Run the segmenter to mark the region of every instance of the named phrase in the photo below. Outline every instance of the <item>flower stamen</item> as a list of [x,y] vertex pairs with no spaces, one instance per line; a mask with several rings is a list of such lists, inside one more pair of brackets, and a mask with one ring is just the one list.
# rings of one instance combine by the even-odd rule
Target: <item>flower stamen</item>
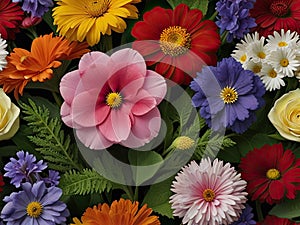
[[271,169],[270,169],[267,171],[266,176],[268,179],[275,180],[279,179],[281,175],[279,171],[277,169],[273,168]]
[[86,2],[85,0],[85,5],[84,7],[86,11],[86,13],[90,15],[92,17],[99,17],[103,15],[108,9],[110,5],[110,0],[87,0]]
[[280,65],[284,67],[287,67],[289,64],[289,60],[285,58],[284,58],[280,60]]
[[122,102],[123,98],[122,100],[122,96],[121,94],[116,92],[111,92],[113,93],[109,93],[106,97],[106,104],[112,108],[113,109],[119,108],[121,106]]
[[162,32],[160,36],[160,47],[164,54],[172,56],[176,56],[184,54],[190,47],[191,41],[191,37],[189,33],[188,33],[186,29],[179,26],[170,26],[172,27],[165,28]]
[[273,69],[268,72],[268,76],[272,78],[276,78],[277,76],[277,72]]
[[40,202],[32,201],[34,202],[30,202],[27,206],[26,209],[28,217],[29,216],[35,218],[39,217],[42,213],[43,211],[43,207],[41,203]]
[[202,194],[202,196],[206,202],[210,202],[214,200],[215,196],[215,192],[211,189],[205,189]]
[[225,104],[232,103],[233,103],[238,99],[238,95],[237,91],[233,88],[227,86],[221,90],[220,95],[221,99],[223,100]]

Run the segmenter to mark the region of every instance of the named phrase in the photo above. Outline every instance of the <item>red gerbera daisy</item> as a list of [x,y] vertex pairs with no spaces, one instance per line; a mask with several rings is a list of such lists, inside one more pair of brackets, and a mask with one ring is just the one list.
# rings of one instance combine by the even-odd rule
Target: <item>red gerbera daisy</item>
[[170,79],[179,84],[189,84],[191,80],[201,68],[204,63],[208,65],[215,65],[217,60],[216,53],[220,45],[220,37],[217,31],[217,26],[213,21],[209,20],[202,21],[203,17],[203,13],[197,9],[190,10],[186,4],[180,4],[173,10],[156,7],[150,11],[145,13],[142,21],[137,22],[132,29],[132,35],[137,39],[132,46],[143,55],[149,66],[156,63],[155,70],[166,78]]
[[265,219],[264,221],[256,223],[258,224],[256,225],[296,225],[299,223],[297,223],[285,218],[279,218],[275,216],[272,216],[268,215]]
[[256,0],[256,4],[255,2],[254,7],[250,12],[250,15],[256,19],[257,27],[254,29],[257,31],[263,36],[267,36],[275,31],[280,31],[281,29],[299,32],[300,30],[300,0]]
[[284,150],[282,144],[266,145],[258,149],[256,148],[248,153],[241,161],[240,165],[242,178],[248,182],[247,191],[252,197],[252,201],[257,199],[261,202],[266,202],[270,204],[277,203],[285,197],[293,200],[296,196],[296,191],[300,189],[300,159],[296,159],[295,156],[291,150]]
[[19,32],[19,26],[22,21],[24,13],[18,3],[14,3],[10,0],[1,0],[0,3],[0,33],[3,39],[14,39],[15,37],[15,33]]

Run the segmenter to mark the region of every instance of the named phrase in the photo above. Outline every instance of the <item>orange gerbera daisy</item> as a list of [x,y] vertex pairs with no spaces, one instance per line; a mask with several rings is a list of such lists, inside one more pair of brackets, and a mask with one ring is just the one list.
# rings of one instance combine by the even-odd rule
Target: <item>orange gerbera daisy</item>
[[160,225],[160,223],[157,216],[150,216],[152,210],[145,205],[140,209],[138,209],[139,202],[133,202],[133,203],[129,200],[120,199],[119,201],[115,200],[110,207],[105,203],[101,205],[100,203],[92,208],[88,207],[81,218],[81,222],[77,217],[73,219],[74,223],[70,225],[121,225],[119,224],[126,225]]
[[52,33],[37,38],[33,40],[30,52],[25,49],[19,48],[14,48],[12,53],[7,58],[7,66],[4,70],[0,72],[0,85],[3,85],[3,90],[6,92],[10,92],[14,90],[14,95],[17,100],[18,98],[18,94],[23,94],[23,90],[27,83],[31,81],[37,82],[35,81],[43,82],[47,79],[51,79],[53,75],[53,71],[52,68],[58,68],[61,64],[60,60],[70,60],[75,58],[79,58],[84,54],[90,51],[86,43],[71,42],[61,37],[53,37]]

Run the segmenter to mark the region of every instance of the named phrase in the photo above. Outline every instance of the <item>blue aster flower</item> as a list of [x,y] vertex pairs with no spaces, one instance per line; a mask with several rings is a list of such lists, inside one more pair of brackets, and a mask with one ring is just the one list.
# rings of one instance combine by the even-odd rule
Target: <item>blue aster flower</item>
[[6,203],[1,212],[1,218],[8,225],[18,225],[22,224],[31,225],[48,225],[65,224],[67,218],[69,214],[66,204],[59,200],[62,194],[62,190],[60,188],[53,186],[47,188],[43,181],[39,181],[39,182],[32,184],[28,182],[22,184],[22,191],[17,192],[13,192],[10,196],[5,196],[4,201]]
[[221,35],[224,31],[228,31],[227,40],[230,43],[234,38],[239,39],[243,39],[244,35],[250,32],[250,29],[256,26],[255,19],[250,17],[249,10],[252,9],[255,2],[255,0],[219,0],[216,4],[216,8],[218,15],[216,23],[220,30]]
[[22,182],[27,182],[32,181],[32,178],[37,178],[38,174],[47,168],[47,164],[43,162],[43,160],[36,162],[36,157],[33,155],[23,151],[20,151],[16,153],[18,159],[13,158],[10,158],[10,162],[9,162],[4,166],[4,170],[7,172],[3,175],[12,179],[11,180],[10,183],[14,185],[14,186],[18,188]]
[[231,225],[255,225],[256,223],[257,222],[253,220],[254,214],[252,212],[252,207],[251,207],[247,204],[246,203],[246,208],[243,210],[241,215],[238,221],[234,221],[236,222],[231,223]]
[[53,0],[14,0],[11,2],[23,2],[22,7],[23,11],[24,11],[31,14],[34,17],[42,17],[49,9],[50,8],[54,6]]
[[48,173],[49,173],[48,177],[42,178],[43,181],[47,184],[51,186],[57,186],[59,183],[60,177],[59,172],[53,170],[49,170]]
[[264,105],[263,95],[265,94],[265,88],[259,77],[249,70],[244,70],[241,64],[231,57],[224,59],[218,63],[216,67],[210,66],[204,67],[200,73],[197,73],[197,77],[191,82],[190,87],[196,92],[192,98],[192,103],[194,107],[198,107],[200,108],[199,112],[202,118],[204,118],[209,127],[216,131],[222,130],[227,127],[237,133],[244,133],[256,119],[255,111]]

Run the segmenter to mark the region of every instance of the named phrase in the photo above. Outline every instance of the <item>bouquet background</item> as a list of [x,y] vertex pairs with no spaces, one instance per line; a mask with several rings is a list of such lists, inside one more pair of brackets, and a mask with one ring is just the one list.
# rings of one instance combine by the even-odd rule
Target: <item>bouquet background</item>
[[14,225],[21,224],[119,224],[127,225],[176,224],[230,224],[234,225],[257,224],[298,224],[300,220],[300,91],[299,87],[300,45],[299,41],[300,23],[300,2],[295,0],[205,0],[197,1],[175,0],[35,0],[1,0],[0,5],[0,165],[1,207],[0,224]]

